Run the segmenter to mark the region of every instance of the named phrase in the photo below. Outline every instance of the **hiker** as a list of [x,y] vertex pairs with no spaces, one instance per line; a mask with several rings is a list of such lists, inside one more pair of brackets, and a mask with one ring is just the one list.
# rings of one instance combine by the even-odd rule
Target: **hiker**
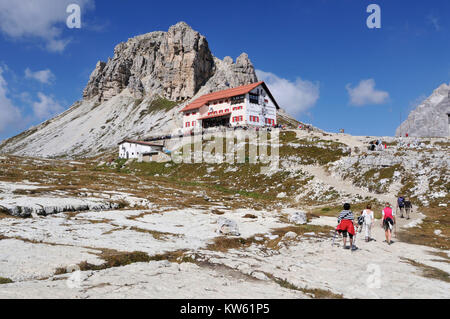
[[405,198],[404,201],[405,208],[407,219],[408,221],[410,218],[410,214],[412,211],[413,207],[411,201],[407,198]]
[[363,226],[365,233],[365,240],[366,242],[370,242],[371,238],[371,230],[374,223],[374,213],[371,209],[371,204],[368,204],[365,210],[363,210],[362,215],[364,218],[364,226]]
[[397,208],[401,213],[401,218],[404,218],[405,205],[405,201],[404,196],[400,196],[397,201]]
[[[343,237],[344,249],[356,249],[356,247],[353,247],[353,236],[355,235],[354,222],[354,216],[350,209],[351,208],[350,204],[346,203],[343,208],[344,209],[340,214],[338,218],[338,224],[339,224],[336,229],[340,235],[341,233]],[[346,247],[347,236],[351,237],[350,238],[350,247]]]
[[386,207],[383,209],[382,214],[382,222],[381,227],[384,228],[385,232],[386,241],[390,246],[391,244],[392,232],[394,224],[396,223],[395,217],[395,213],[392,209],[390,203],[386,203]]

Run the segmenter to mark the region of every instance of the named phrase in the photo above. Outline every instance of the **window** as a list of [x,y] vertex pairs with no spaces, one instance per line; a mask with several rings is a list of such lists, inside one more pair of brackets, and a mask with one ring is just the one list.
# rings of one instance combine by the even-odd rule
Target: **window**
[[259,104],[259,95],[250,93],[249,96],[250,103],[257,104]]
[[196,125],[196,121],[193,121],[192,124],[193,127],[197,126]]
[[190,127],[190,122],[186,122],[185,127],[187,127],[185,128]]
[[228,113],[229,111],[229,109],[227,109],[226,108],[225,113]]
[[243,103],[245,99],[245,95],[241,95],[237,96],[231,97],[231,103],[232,105],[237,104]]
[[223,112],[223,110],[221,110],[220,109],[219,114],[222,114]]

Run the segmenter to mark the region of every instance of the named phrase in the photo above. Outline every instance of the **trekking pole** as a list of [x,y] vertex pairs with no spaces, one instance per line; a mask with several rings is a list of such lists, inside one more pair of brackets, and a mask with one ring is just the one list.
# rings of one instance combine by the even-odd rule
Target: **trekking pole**
[[[397,238],[397,218],[394,219],[395,227],[395,233],[394,237]],[[397,209],[396,211],[396,217],[397,215]]]
[[[357,227],[357,231],[356,229],[355,234],[352,247],[351,248],[352,253],[353,251],[356,250],[356,242],[358,231],[358,225]],[[355,249],[353,249],[354,247]]]
[[334,244],[337,234],[337,230],[336,229],[333,237],[332,246],[333,248]]
[[395,238],[397,238],[397,223],[396,218],[394,222],[395,224]]

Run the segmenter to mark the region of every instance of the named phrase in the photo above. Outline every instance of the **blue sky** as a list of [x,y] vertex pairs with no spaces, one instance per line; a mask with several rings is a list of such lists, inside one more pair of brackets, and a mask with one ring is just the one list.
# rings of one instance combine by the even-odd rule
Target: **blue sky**
[[[96,62],[112,56],[115,45],[139,34],[159,30],[165,31],[172,25],[183,20],[207,37],[212,53],[220,58],[227,56],[235,58],[243,52],[247,53],[262,77],[272,86],[280,103],[299,119],[323,129],[336,132],[341,128],[354,135],[393,135],[400,122],[414,106],[441,84],[450,82],[450,1],[363,0],[255,1],[162,1],[48,0],[0,0],[0,139],[10,137],[33,125],[37,124],[66,109],[74,102],[81,99],[83,89]],[[79,3],[82,7],[82,29],[70,29],[65,26],[66,8],[69,3]],[[374,2],[381,7],[381,29],[368,29],[366,7]]]

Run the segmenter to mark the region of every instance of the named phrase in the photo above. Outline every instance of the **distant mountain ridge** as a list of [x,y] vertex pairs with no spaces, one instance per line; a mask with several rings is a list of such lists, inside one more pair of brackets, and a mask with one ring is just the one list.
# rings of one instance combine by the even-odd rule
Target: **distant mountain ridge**
[[402,123],[396,131],[396,136],[404,136],[407,134],[413,137],[450,137],[449,127],[450,101],[450,85],[443,84],[438,88],[414,110],[409,115],[406,121]]
[[206,38],[183,21],[171,27],[167,32],[157,31],[134,37],[116,46],[113,58],[98,62],[83,93],[83,100],[76,103],[63,113],[14,137],[0,143],[0,153],[44,157],[62,157],[93,156],[113,147],[124,138],[142,138],[149,135],[168,133],[180,128],[181,116],[178,111],[193,99],[210,92],[252,83],[258,81],[253,65],[245,52],[234,61],[229,56],[221,60],[212,55]]

